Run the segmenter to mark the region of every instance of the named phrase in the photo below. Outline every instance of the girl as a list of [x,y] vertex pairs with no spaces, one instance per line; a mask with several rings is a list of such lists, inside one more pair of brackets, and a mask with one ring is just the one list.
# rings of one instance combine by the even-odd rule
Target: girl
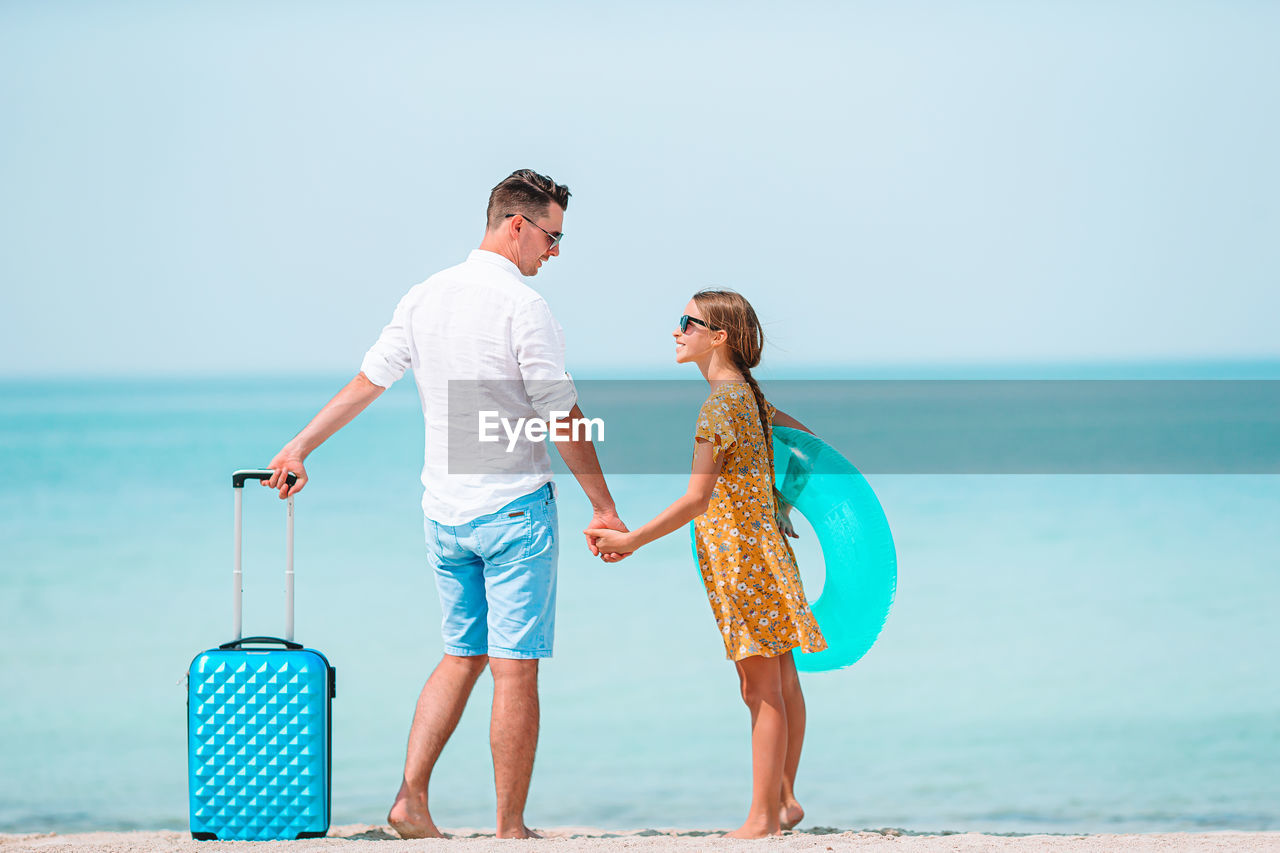
[[755,313],[745,298],[733,291],[705,290],[693,295],[675,333],[677,363],[696,362],[712,390],[699,415],[691,476],[687,492],[650,522],[628,534],[600,528],[585,531],[601,554],[627,554],[694,521],[697,557],[704,584],[729,657],[736,662],[742,697],[752,716],[753,800],[745,823],[729,836],[756,839],[797,825],[805,815],[793,791],[805,728],[805,705],[791,650],[817,652],[827,647],[804,595],[794,556],[781,531],[795,535],[774,499],[771,425],[808,429],[767,403],[750,370],[760,362],[764,336]]

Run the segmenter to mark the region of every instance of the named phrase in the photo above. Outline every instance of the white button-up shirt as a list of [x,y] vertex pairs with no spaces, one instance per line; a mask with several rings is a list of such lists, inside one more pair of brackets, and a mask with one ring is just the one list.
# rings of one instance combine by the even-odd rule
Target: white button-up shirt
[[[519,438],[508,452],[508,435],[498,428],[498,443],[479,445],[477,408],[501,412],[504,417],[536,417],[547,420],[552,412],[568,412],[576,402],[576,391],[565,369],[563,332],[542,296],[526,285],[517,267],[502,255],[477,249],[461,264],[438,273],[412,288],[399,302],[391,320],[364,358],[360,369],[373,384],[388,388],[412,366],[425,419],[425,461],[422,473],[424,515],[439,524],[458,525],[496,511],[513,500],[533,492],[552,479],[547,443]],[[489,451],[483,469],[472,461],[477,447]],[[450,435],[463,447],[455,447],[451,474]],[[461,390],[467,411],[457,404]],[[455,406],[450,410],[451,382]]]

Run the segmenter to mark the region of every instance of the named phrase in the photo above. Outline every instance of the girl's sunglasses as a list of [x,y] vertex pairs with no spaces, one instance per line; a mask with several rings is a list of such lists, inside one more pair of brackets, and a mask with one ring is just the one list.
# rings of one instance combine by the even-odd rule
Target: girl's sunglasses
[[698,325],[713,331],[719,331],[722,329],[710,325],[705,321],[686,315],[682,315],[679,320],[679,329],[682,334],[687,332],[688,326],[691,323]]

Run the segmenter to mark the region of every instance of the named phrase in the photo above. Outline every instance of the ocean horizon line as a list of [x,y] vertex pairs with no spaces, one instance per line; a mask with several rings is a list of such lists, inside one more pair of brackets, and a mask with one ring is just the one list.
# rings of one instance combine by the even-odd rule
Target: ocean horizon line
[[[759,380],[854,379],[1219,379],[1280,379],[1280,355],[1254,358],[1245,357],[1005,360],[896,361],[830,364],[793,364],[774,367],[763,365],[755,370]],[[312,381],[341,381],[355,375],[356,370],[306,368],[299,370],[192,369],[180,371],[129,370],[27,373],[0,373],[0,384],[13,386],[47,382],[70,384],[81,382],[197,382],[297,380]],[[575,370],[570,363],[570,374],[576,379],[697,380],[684,366],[671,364],[659,368],[653,365],[599,365]]]

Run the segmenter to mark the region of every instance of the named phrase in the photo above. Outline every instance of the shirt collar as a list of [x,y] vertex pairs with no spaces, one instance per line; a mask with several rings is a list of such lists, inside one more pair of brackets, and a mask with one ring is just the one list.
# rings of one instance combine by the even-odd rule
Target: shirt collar
[[468,262],[480,262],[492,265],[504,270],[523,280],[523,275],[515,264],[507,258],[499,254],[487,250],[475,249],[468,254]]

